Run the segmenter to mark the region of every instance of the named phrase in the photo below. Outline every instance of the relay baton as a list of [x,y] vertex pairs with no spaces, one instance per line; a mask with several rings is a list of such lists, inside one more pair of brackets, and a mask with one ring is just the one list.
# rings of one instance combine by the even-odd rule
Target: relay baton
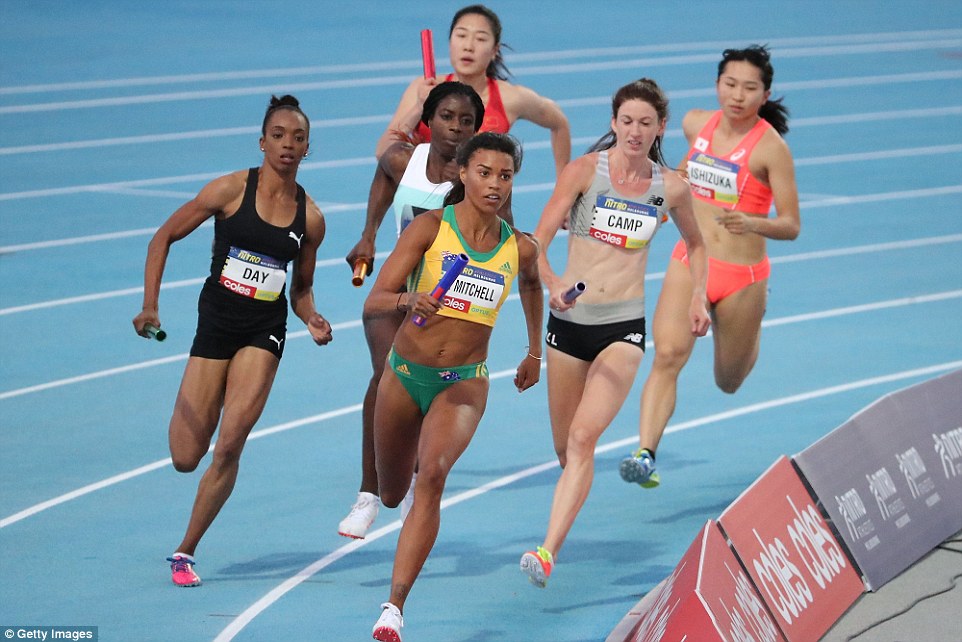
[[431,29],[425,29],[420,32],[423,69],[424,79],[433,79],[436,75],[435,62],[432,33]]
[[366,275],[366,264],[362,258],[355,261],[352,279],[352,285],[356,287],[362,286]]
[[[465,268],[469,260],[467,254],[461,253],[455,257],[454,261],[444,273],[435,287],[429,295],[436,300],[442,300],[447,291]],[[425,317],[416,314],[412,319],[413,323],[418,326],[423,326],[426,321]]]
[[586,290],[586,283],[579,281],[561,295],[562,300],[566,303],[571,303]]
[[151,338],[161,342],[165,340],[168,334],[163,330],[151,324],[145,324],[143,329],[147,336],[147,338]]

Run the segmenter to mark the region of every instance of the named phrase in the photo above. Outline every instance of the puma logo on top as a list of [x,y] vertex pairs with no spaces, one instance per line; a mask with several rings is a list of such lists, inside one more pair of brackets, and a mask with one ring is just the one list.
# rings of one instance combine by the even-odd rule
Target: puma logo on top
[[304,235],[303,232],[299,237],[297,234],[296,236],[294,232],[289,232],[289,237],[295,240],[297,244],[299,249],[300,249],[301,245],[301,241]]

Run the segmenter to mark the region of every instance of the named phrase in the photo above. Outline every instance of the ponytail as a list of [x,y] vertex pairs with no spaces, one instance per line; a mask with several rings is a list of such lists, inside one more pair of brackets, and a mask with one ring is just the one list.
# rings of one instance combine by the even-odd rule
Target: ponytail
[[788,119],[790,113],[789,109],[781,103],[785,98],[781,98],[767,101],[759,110],[759,116],[768,122],[781,136],[785,136],[789,132]]
[[452,181],[452,187],[444,197],[442,206],[445,207],[458,203],[464,200],[465,196],[465,187],[459,176]]

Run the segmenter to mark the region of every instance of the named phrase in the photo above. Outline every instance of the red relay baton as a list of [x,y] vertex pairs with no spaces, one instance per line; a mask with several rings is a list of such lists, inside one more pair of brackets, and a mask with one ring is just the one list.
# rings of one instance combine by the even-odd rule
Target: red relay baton
[[[436,300],[442,300],[448,290],[468,264],[469,257],[463,253],[456,256],[435,287],[429,295]],[[412,319],[412,322],[419,327],[423,326],[426,321],[425,317],[415,314]]]
[[436,77],[435,59],[434,54],[432,32],[430,29],[425,29],[420,32],[423,69],[424,79],[432,79]]

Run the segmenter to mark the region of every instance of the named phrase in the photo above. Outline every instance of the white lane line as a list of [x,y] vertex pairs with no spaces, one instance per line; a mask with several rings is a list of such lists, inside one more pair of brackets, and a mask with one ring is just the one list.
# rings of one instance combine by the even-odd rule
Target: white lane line
[[[76,194],[114,192],[134,188],[140,188],[183,183],[204,183],[229,173],[230,171],[214,172],[105,183],[60,187],[0,193],[0,201],[6,201]],[[853,155],[853,159],[864,161],[883,160],[904,156],[909,157],[921,155],[955,153],[959,145],[941,145],[939,146],[925,146],[864,152]],[[376,162],[373,156],[365,156],[324,161],[305,162],[300,165],[299,171],[305,172],[338,168],[374,165]],[[833,155],[795,159],[795,165],[814,165],[849,161],[849,155]],[[549,141],[537,141],[525,144],[525,150],[546,149],[549,145]],[[584,137],[573,140],[573,145],[594,142],[597,137]],[[681,131],[676,129],[667,132],[667,137],[681,137]],[[21,217],[21,212],[9,210],[0,214],[10,213]]]
[[[107,138],[65,142],[6,147],[0,147],[0,155],[7,155],[70,150],[136,144],[160,143],[193,139],[202,139],[243,135],[248,136],[260,134],[260,126],[240,126],[242,127],[223,128],[159,134]],[[313,129],[388,123],[392,114],[325,119],[310,122]]]
[[[395,60],[378,62],[247,70],[224,72],[210,72],[162,76],[125,78],[0,87],[0,95],[4,95],[143,86],[148,85],[173,84],[287,76],[297,76],[408,69],[420,69],[421,60],[412,59],[404,61]],[[544,60],[555,61],[565,58],[577,58],[632,54],[683,51],[694,49],[714,51],[731,45],[730,41],[699,41],[684,43],[672,43],[623,47],[601,47],[522,53],[507,52],[505,58],[508,63]],[[930,39],[962,36],[962,30],[956,29],[848,34],[830,36],[810,36],[783,38],[756,38],[747,40],[754,42],[766,42],[775,47],[811,45],[847,44],[880,40]]]
[[[143,369],[187,360],[190,353],[181,353],[176,355],[136,363],[57,380],[0,393],[0,400],[16,397],[51,389],[94,380]],[[361,320],[356,320],[332,324],[332,330],[343,330],[362,326]],[[307,330],[289,333],[287,337],[288,340],[302,337],[308,334]]]
[[[0,309],[0,316],[11,314],[72,304],[102,300],[106,299],[143,293],[143,286],[122,289],[77,296],[26,305]],[[161,290],[168,290],[199,285],[203,283],[207,277],[195,277],[197,278],[186,279],[162,283]],[[320,268],[330,267],[335,265],[346,266],[345,260],[340,258],[316,260],[315,267]],[[382,260],[389,256],[389,251],[375,253],[375,259]]]
[[[908,200],[962,193],[962,185],[949,186],[853,196],[842,196],[826,197],[810,201],[801,201],[800,206],[803,211],[834,206],[897,200]],[[142,293],[144,289],[140,286],[45,301],[4,308],[0,308],[0,316],[25,312],[71,304],[87,302]],[[169,289],[192,286],[202,282],[206,277],[195,278],[163,283],[161,289]],[[534,185],[523,186],[514,190],[519,193],[548,190],[553,189],[554,183],[543,183]],[[325,267],[342,264],[343,259],[339,258],[321,259],[316,263],[316,267]],[[0,247],[0,255],[8,251],[17,251],[17,248],[38,249],[34,243],[25,245]],[[52,247],[70,244],[66,240],[41,242]],[[958,237],[953,235],[940,238],[947,242]],[[351,208],[354,204],[345,204],[339,207]],[[937,244],[941,240],[937,237],[931,241]],[[144,230],[131,231],[131,236],[136,232],[143,232]],[[387,253],[378,253],[379,258]]]
[[[7,253],[21,252],[121,239],[140,236],[151,236],[157,231],[158,227],[150,227],[122,231],[42,241],[4,246],[0,246],[0,255]],[[103,190],[119,193],[177,198],[185,201],[193,198],[196,193],[134,189],[127,188],[114,190]],[[320,208],[324,214],[349,211],[359,211],[366,208],[366,202],[353,203],[319,204]],[[213,227],[213,221],[206,221],[199,227]]]
[[[169,133],[95,139],[5,147],[0,147],[0,155],[54,152],[123,145],[161,143],[177,141],[258,134],[259,126],[245,126]],[[791,119],[792,128],[814,125],[855,123],[897,119],[942,117],[958,115],[962,106],[937,107],[803,118]],[[797,86],[797,82],[776,83],[774,89],[777,93],[817,88],[822,89],[829,83],[834,83],[838,86],[863,86],[871,84],[892,84],[898,82],[913,82],[962,78],[962,71],[915,73],[804,81],[804,86]],[[324,119],[311,122],[312,129],[344,127],[386,123],[390,121],[391,114]],[[574,108],[610,104],[610,95],[555,100],[563,108]],[[675,100],[687,98],[715,96],[714,88],[668,91],[669,98]]]
[[[112,192],[122,189],[137,188],[184,183],[205,183],[236,170],[237,169],[214,172],[206,172],[193,174],[95,184],[14,192],[0,193],[0,201],[83,193],[91,193]],[[299,171],[308,171],[348,167],[364,166],[376,164],[376,159],[372,156],[349,158],[326,161],[314,161],[302,162],[299,167]]]
[[952,154],[962,152],[962,144],[947,144],[949,145],[926,146],[922,147],[890,150],[884,150],[823,156],[815,158],[798,159],[795,163],[796,167],[843,163],[881,160],[889,158],[904,158],[916,156],[927,156],[943,154]]
[[[0,529],[48,509],[104,488],[123,482],[165,466],[171,462],[168,457],[137,468],[88,485],[46,501],[34,505],[0,520]],[[254,439],[283,432],[294,428],[360,411],[362,405],[356,404],[252,432],[249,439]],[[813,319],[872,311],[872,306],[851,306],[843,308],[804,315],[797,315],[763,322],[763,327],[808,321]],[[946,298],[935,295],[931,297],[915,297],[897,300],[903,305],[912,305]],[[491,373],[490,378],[495,379],[515,376],[515,368]],[[675,428],[669,427],[667,433],[683,429],[689,424],[681,424]],[[893,301],[877,303],[880,308],[892,307]],[[188,356],[186,354],[168,358],[165,362]],[[633,440],[634,438],[615,443],[620,446]],[[962,296],[962,291],[955,291],[954,296]],[[761,404],[757,404],[749,408],[760,408]],[[351,323],[356,326],[360,325],[360,321]],[[154,362],[146,362],[150,365],[158,365]],[[796,400],[798,396],[785,398]],[[827,390],[838,390],[837,386]],[[650,340],[646,346],[651,347]]]
[[[233,97],[266,93],[297,92],[406,84],[410,83],[411,75],[406,75],[300,82],[273,80],[272,84],[218,89],[194,90],[79,100],[1,106],[0,115],[89,108],[111,107],[129,105]],[[591,72],[620,69],[646,69],[654,67],[716,62],[719,56],[716,51],[703,53],[636,58],[594,62],[557,63],[527,67],[516,67],[512,72],[518,76],[551,75]],[[962,39],[951,37],[938,39],[907,40],[900,38],[890,42],[867,43],[801,47],[783,47],[778,50],[779,59],[888,53],[953,48],[962,45]]]
[[[754,404],[670,426],[665,433],[675,433],[753,413],[873,386],[911,378],[932,375],[962,367],[962,360],[852,382]],[[246,609],[223,629],[213,642],[229,642],[261,613],[302,583],[346,556],[400,528],[401,520],[396,520],[368,534],[365,538],[340,547],[309,565],[274,588]],[[557,461],[549,461],[491,481],[485,484],[443,499],[441,503],[441,510],[511,484],[517,481],[557,467]],[[612,450],[626,448],[637,443],[638,437],[634,436],[596,447],[596,455]]]
[[[102,489],[121,483],[172,464],[172,460],[168,457],[134,469],[82,487],[46,501],[37,504],[0,520],[0,529],[48,509]],[[280,424],[275,426],[252,432],[248,437],[248,441],[279,433],[308,424],[315,423],[361,411],[362,404],[356,404],[331,411]],[[212,452],[216,444],[212,444],[207,452]]]
[[[107,377],[188,359],[187,352],[176,355],[112,368],[6,391],[0,393],[0,400],[7,399]],[[813,319],[844,315],[958,298],[962,295],[962,290],[951,290],[942,292],[900,298],[884,301],[840,308],[788,317],[788,319]],[[333,324],[332,330],[344,330],[362,326],[361,319]],[[308,330],[301,330],[288,333],[288,341],[307,336]],[[664,271],[646,275],[646,281],[656,280],[664,277]],[[779,320],[769,319],[762,322],[763,327],[783,324]],[[792,257],[786,257],[782,260],[773,259],[772,262],[792,262]],[[517,300],[518,296],[516,293],[509,296],[507,300]],[[891,250],[893,243],[884,244],[886,250]],[[862,253],[866,251],[864,246],[854,253]],[[811,253],[811,258],[817,258],[817,253]],[[919,244],[910,242],[909,248]]]
[[[0,246],[0,255],[10,253],[30,251],[97,242],[128,238],[132,237],[153,235],[158,228],[150,227],[122,231],[42,241],[4,246]],[[212,222],[206,222],[201,225],[207,227],[212,227]]]

